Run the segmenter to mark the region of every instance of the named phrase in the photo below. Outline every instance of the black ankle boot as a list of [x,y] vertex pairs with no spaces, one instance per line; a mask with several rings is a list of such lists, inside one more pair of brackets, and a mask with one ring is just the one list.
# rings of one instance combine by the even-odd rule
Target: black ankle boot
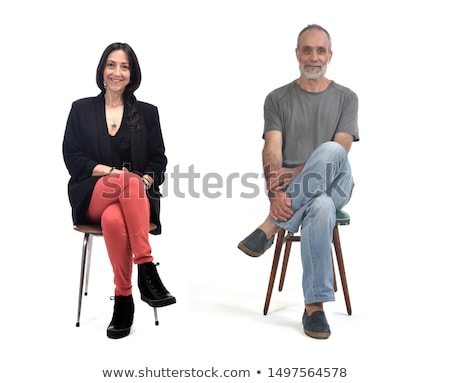
[[133,322],[134,312],[134,304],[133,300],[132,295],[128,296],[114,296],[114,310],[112,320],[107,329],[107,337],[114,339],[118,339],[129,335],[131,327]]
[[164,286],[159,276],[154,263],[150,262],[138,265],[138,284],[141,294],[141,299],[153,307],[162,307],[176,303],[176,299],[170,294]]

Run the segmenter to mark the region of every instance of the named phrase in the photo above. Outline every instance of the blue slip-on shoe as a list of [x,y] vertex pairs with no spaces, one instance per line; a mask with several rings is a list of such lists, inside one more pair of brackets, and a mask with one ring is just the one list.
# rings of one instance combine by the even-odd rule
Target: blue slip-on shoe
[[238,244],[238,248],[246,254],[253,257],[258,257],[262,255],[268,248],[270,248],[274,241],[274,236],[268,239],[267,240],[266,235],[262,230],[258,228]]
[[308,316],[305,310],[303,315],[302,322],[305,334],[313,338],[320,339],[327,339],[331,334],[330,328],[328,324],[327,320],[323,311],[316,311],[311,314],[311,316]]

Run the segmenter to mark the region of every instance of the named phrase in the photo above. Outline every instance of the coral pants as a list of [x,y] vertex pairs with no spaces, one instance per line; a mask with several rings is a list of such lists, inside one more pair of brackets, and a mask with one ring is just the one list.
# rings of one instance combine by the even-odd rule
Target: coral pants
[[133,173],[122,173],[101,177],[96,183],[86,215],[88,221],[101,223],[104,239],[114,274],[115,295],[129,296],[132,291],[132,269],[133,263],[140,264],[153,261],[149,239],[149,226],[150,214],[149,201],[147,197],[144,184],[140,176]]

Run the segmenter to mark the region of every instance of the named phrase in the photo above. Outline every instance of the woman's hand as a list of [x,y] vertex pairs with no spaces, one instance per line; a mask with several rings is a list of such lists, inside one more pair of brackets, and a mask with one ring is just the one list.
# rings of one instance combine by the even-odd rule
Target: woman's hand
[[144,174],[142,178],[144,182],[146,189],[150,189],[154,182],[154,180],[150,175],[146,174]]
[[124,167],[121,169],[117,169],[114,167],[107,165],[101,164],[97,164],[94,168],[92,172],[92,176],[106,176],[112,174],[119,174],[123,173],[128,172],[128,169]]
[[113,168],[112,172],[109,174],[117,174],[126,173],[130,171],[125,167],[121,168],[123,169],[119,169]]

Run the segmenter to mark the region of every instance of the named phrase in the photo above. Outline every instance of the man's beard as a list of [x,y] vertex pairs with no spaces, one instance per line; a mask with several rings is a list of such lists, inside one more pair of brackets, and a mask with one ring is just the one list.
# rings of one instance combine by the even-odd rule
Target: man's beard
[[[305,79],[310,80],[318,80],[322,78],[326,73],[327,69],[327,64],[321,65],[323,64],[311,63],[306,63],[300,66],[300,70],[301,74]],[[318,71],[314,70],[310,71],[305,67],[309,66],[313,66],[318,67],[316,66],[320,65],[320,70]]]

